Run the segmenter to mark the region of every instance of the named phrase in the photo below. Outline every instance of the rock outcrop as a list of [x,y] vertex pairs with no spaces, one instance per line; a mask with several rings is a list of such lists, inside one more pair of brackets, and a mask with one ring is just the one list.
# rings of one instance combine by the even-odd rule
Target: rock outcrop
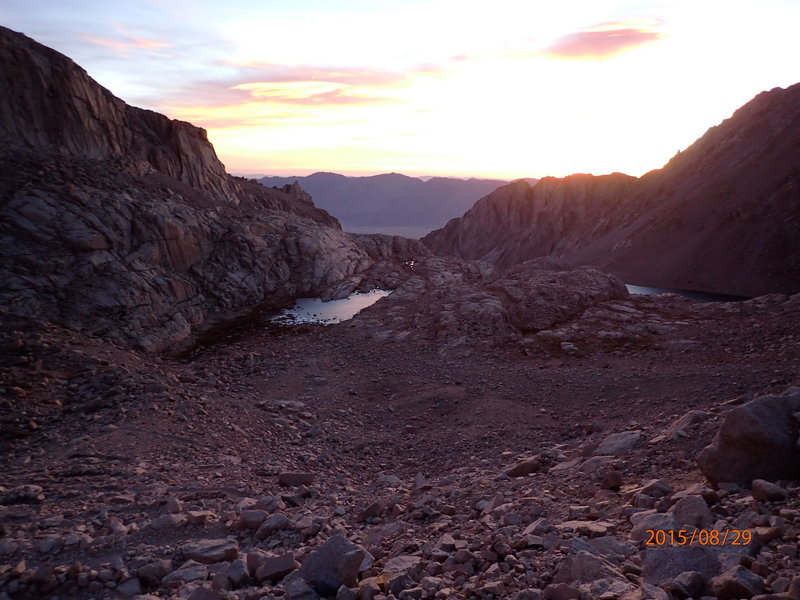
[[539,333],[577,318],[586,311],[607,301],[627,297],[627,291],[619,279],[590,267],[571,268],[568,264],[551,259],[531,260],[504,272],[482,262],[468,262],[440,257],[428,257],[407,266],[411,274],[390,296],[356,316],[352,326],[376,337],[392,340],[423,340],[437,344],[444,351],[468,351],[472,347],[512,343],[531,344]]
[[202,129],[127,105],[95,82],[71,60],[19,34],[0,27],[0,84],[4,91],[0,100],[0,282],[0,306],[14,313],[34,316],[155,352],[172,347],[215,322],[261,305],[278,306],[297,296],[343,296],[364,280],[354,276],[376,262],[369,254],[390,262],[394,247],[408,253],[401,243],[386,239],[364,239],[368,248],[342,232],[337,220],[315,206],[308,195],[295,184],[271,190],[256,183],[227,175]]
[[480,200],[469,212],[423,239],[438,254],[491,261],[503,267],[543,255],[559,256],[574,264],[590,264],[612,272],[632,284],[751,296],[775,292],[792,293],[800,291],[800,247],[792,242],[800,232],[800,83],[785,89],[775,89],[759,95],[674,158],[665,166],[638,179],[618,174],[601,176],[575,175],[559,179],[546,177],[531,188],[524,182],[511,183]]
[[0,78],[4,91],[0,101],[0,144],[23,144],[30,148],[49,148],[63,153],[101,160],[114,159],[122,163],[126,169],[135,174],[163,173],[189,185],[212,190],[235,202],[235,188],[209,142],[205,131],[188,123],[169,119],[161,114],[130,106],[96,83],[86,72],[67,57],[28,38],[0,27]]

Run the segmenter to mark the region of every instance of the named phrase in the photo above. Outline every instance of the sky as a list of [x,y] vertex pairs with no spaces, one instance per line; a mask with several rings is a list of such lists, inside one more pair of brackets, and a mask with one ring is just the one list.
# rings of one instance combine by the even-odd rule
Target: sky
[[318,171],[363,174],[398,172],[407,174],[515,178],[619,171],[638,176],[660,166],[761,91],[798,83],[800,0],[680,0],[661,2],[602,0],[458,0],[168,0],[2,0],[0,23],[68,55],[123,101],[204,127],[229,173],[302,175]]

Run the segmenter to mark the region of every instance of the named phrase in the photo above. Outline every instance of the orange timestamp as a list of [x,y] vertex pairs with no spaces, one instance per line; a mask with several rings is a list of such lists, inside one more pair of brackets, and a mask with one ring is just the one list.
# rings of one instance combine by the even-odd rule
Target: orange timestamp
[[729,544],[733,546],[747,546],[753,541],[753,532],[749,530],[730,529],[722,531],[707,529],[681,530],[649,530],[645,532],[647,536],[644,542],[646,546],[664,546],[668,545],[681,546],[690,546],[695,544],[703,546],[723,546]]

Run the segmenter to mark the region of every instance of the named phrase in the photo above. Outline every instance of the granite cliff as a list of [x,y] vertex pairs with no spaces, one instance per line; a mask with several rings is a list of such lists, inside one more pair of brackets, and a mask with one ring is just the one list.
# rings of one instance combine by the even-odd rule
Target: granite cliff
[[618,173],[604,176],[574,175],[564,178],[545,178],[532,188],[522,181],[508,185],[480,200],[469,212],[423,239],[437,254],[487,260],[506,266],[543,255],[559,256],[573,264],[590,264],[610,271],[631,283],[750,296],[776,292],[800,292],[800,247],[796,243],[800,228],[800,84],[762,93],[660,168],[636,179]]
[[[70,59],[22,35],[0,27],[0,167],[0,254],[0,307],[17,314],[29,315],[154,351],[172,347],[215,322],[261,305],[276,306],[300,295],[346,295],[364,280],[357,275],[376,262],[358,241],[342,232],[337,220],[315,206],[308,195],[296,185],[273,190],[227,174],[202,129],[153,112],[131,107],[97,84]],[[381,261],[391,256],[391,238],[376,238],[371,245],[386,243]],[[415,251],[426,253],[418,243]]]
[[2,27],[0,31],[0,52],[3,58],[0,69],[4,92],[0,99],[0,143],[22,144],[28,147],[40,149],[48,148],[62,153],[100,160],[115,159],[129,172],[141,175],[157,172],[170,176],[186,184],[211,190],[235,202],[235,191],[203,130],[184,122],[171,120],[157,113],[130,106],[96,83],[86,72],[67,57],[26,37]]

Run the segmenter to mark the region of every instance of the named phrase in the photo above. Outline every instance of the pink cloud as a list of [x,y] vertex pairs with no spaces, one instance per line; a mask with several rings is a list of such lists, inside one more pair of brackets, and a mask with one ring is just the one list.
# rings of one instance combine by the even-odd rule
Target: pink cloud
[[604,23],[588,29],[563,36],[544,50],[545,54],[556,58],[575,59],[593,59],[597,60],[611,57],[620,53],[658,40],[663,38],[663,34],[650,28],[633,26],[629,23]]
[[[236,72],[226,77],[215,80],[203,80],[188,82],[168,95],[170,99],[161,98],[159,102],[179,102],[187,96],[192,97],[196,106],[209,106],[236,105],[255,100],[260,102],[305,105],[351,105],[392,102],[391,90],[402,87],[410,82],[414,76],[436,76],[443,72],[443,68],[430,64],[416,66],[404,71],[377,70],[361,68],[336,68],[305,65],[293,66],[261,63],[244,66],[236,65]],[[304,88],[309,92],[302,95],[288,91]],[[229,62],[223,65],[232,66]]]
[[217,128],[262,124],[273,118],[277,120],[316,114],[318,109],[329,107],[343,108],[393,104],[406,102],[401,90],[417,77],[435,77],[447,70],[447,65],[427,64],[414,65],[402,70],[376,69],[361,67],[305,65],[284,65],[262,62],[249,62],[245,64],[229,61],[215,61],[215,68],[226,72],[220,78],[190,80],[158,98],[144,98],[144,103],[154,106],[172,116],[197,122],[208,128]]
[[335,68],[305,65],[286,65],[258,62],[250,62],[243,64],[226,62],[220,64],[237,67],[240,73],[239,77],[244,80],[264,82],[288,82],[315,81],[360,86],[392,86],[401,84],[407,80],[407,74],[401,72],[376,70],[361,68]]
[[126,55],[132,50],[137,50],[158,51],[164,48],[170,47],[169,43],[147,38],[131,35],[123,32],[121,35],[115,38],[101,37],[85,34],[78,34],[81,38],[93,44],[113,50],[119,54]]
[[288,82],[254,82],[237,85],[235,89],[244,90],[251,94],[253,101],[276,104],[309,106],[326,105],[349,105],[393,102],[393,99],[383,96],[377,96],[366,89],[361,87],[323,81],[313,81],[303,80]]
[[395,102],[393,99],[348,92],[344,90],[332,90],[313,94],[303,97],[295,97],[287,95],[278,95],[264,97],[268,101],[272,100],[283,104],[289,104],[306,106],[327,105],[335,105],[340,106],[349,105],[372,104],[379,104]]

